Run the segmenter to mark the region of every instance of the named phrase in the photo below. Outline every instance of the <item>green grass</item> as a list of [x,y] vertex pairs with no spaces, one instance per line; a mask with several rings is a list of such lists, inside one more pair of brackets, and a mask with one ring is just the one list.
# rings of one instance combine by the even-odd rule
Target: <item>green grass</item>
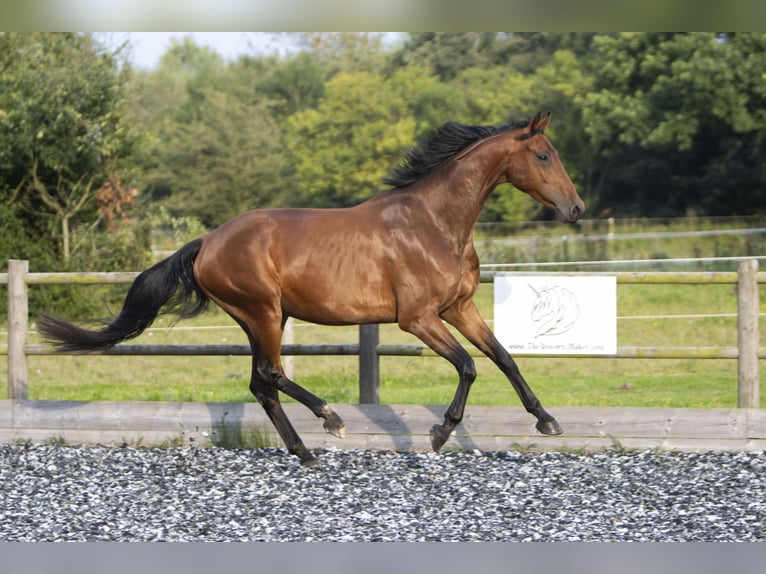
[[[737,366],[734,360],[602,359],[527,357],[517,359],[522,372],[545,406],[569,406],[735,407],[737,399]],[[29,357],[29,397],[33,399],[82,400],[199,401],[241,402],[254,400],[248,390],[250,357],[111,357],[79,356]],[[733,285],[619,285],[618,290],[618,316],[679,314],[736,313],[736,293]],[[454,393],[458,376],[448,362],[436,357],[382,357],[380,402],[392,404],[448,404]],[[717,318],[659,319],[619,319],[617,344],[631,346],[736,346],[736,317]],[[293,357],[295,377],[298,383],[332,403],[354,403],[358,400],[357,357],[300,357]],[[161,330],[152,330],[135,340],[139,343],[245,343],[245,336],[223,312],[211,312],[165,331],[173,318],[163,317],[154,325]],[[476,360],[479,375],[472,389],[468,404],[497,405],[519,405],[519,401],[509,383],[489,360],[482,358]],[[328,327],[300,324],[295,329],[296,343],[356,343],[358,334],[357,327]],[[419,341],[390,324],[381,327],[381,343],[411,343]],[[492,319],[492,286],[484,284],[476,299],[485,318]],[[7,356],[0,356],[0,382],[5,380]],[[766,312],[766,289],[761,289],[762,310]],[[186,327],[226,326],[222,329],[185,329]],[[0,398],[6,398],[7,384],[0,387]],[[761,339],[766,342],[766,329],[761,321]]]
[[232,449],[248,449],[267,448],[276,446],[281,443],[269,429],[258,426],[251,426],[245,427],[237,426],[233,428],[224,424],[220,424],[214,431],[212,441],[215,446]]
[[[719,257],[753,255],[762,255],[766,249],[766,234],[742,234],[726,235],[659,237],[650,235],[655,233],[709,231],[763,226],[763,218],[725,218],[708,220],[693,218],[667,220],[625,219],[616,221],[614,228],[610,228],[606,219],[584,220],[574,225],[564,226],[556,222],[540,222],[519,226],[507,225],[481,226],[476,236],[479,255],[483,263],[557,262],[566,261],[615,260]],[[725,263],[697,262],[695,269],[686,266],[685,270],[732,270],[731,265]],[[525,242],[485,242],[490,238],[521,240],[530,239]],[[611,230],[616,237],[612,240],[604,238]],[[562,242],[562,236],[567,236],[570,241]],[[641,265],[638,269],[648,268]],[[583,241],[577,239],[591,238]]]

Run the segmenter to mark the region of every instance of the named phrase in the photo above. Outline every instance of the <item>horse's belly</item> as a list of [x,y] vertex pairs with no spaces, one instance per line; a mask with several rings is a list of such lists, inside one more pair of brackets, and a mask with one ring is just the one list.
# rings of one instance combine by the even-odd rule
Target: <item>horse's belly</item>
[[303,284],[292,286],[283,285],[282,304],[285,313],[299,319],[317,323],[334,325],[372,323],[387,323],[396,321],[396,303],[392,291],[379,284],[374,284],[368,281],[339,280],[335,282],[324,281],[319,278],[305,280]]

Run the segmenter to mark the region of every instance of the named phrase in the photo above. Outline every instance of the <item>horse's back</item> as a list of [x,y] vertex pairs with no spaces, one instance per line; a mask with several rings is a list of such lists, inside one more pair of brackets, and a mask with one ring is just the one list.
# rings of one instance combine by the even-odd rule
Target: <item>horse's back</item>
[[395,303],[388,275],[390,254],[386,248],[385,232],[373,218],[368,218],[363,209],[257,209],[238,216],[205,236],[195,267],[198,280],[220,301],[239,297],[278,299],[281,307],[289,315],[319,323],[333,323],[386,322],[395,320]]

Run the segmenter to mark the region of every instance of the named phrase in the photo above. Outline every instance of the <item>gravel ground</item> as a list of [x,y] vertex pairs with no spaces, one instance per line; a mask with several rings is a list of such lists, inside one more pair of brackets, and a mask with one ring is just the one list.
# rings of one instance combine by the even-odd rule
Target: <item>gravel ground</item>
[[766,457],[763,452],[697,453],[610,451],[590,454],[494,452],[402,453],[356,450],[324,450],[319,465],[305,469],[282,449],[243,450],[176,448],[169,449],[0,445],[0,541],[633,541],[766,541]]

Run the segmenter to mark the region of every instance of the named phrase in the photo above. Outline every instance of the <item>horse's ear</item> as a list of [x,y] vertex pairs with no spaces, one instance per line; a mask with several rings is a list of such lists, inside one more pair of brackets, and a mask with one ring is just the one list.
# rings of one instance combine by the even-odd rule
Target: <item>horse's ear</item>
[[547,127],[550,121],[551,115],[550,111],[545,116],[540,119],[540,114],[539,112],[537,116],[538,120],[536,128],[540,130],[544,131]]

